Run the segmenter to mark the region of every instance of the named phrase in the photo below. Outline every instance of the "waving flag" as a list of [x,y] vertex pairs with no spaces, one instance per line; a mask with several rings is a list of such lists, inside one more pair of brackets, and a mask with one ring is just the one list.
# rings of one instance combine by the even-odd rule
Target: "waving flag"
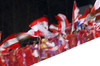
[[65,34],[65,31],[69,29],[69,22],[66,16],[62,14],[58,14],[58,15],[54,17],[58,20],[58,30]]
[[[32,22],[29,26],[31,28],[33,28],[27,32],[29,33],[29,34],[34,37],[38,37],[43,36],[43,33],[41,32],[44,28],[46,30],[48,30],[48,22],[47,17],[43,17],[45,16],[42,17]],[[41,29],[42,27],[43,29],[41,31]],[[40,28],[40,27],[41,27],[41,28]]]
[[80,13],[80,11],[76,4],[76,1],[74,1],[72,14],[72,27],[71,34],[75,29],[74,23],[78,21],[78,19],[80,16],[79,11]]
[[80,19],[77,23],[77,26],[78,30],[82,30],[83,28],[83,26]]
[[84,19],[85,17],[85,20],[87,16],[90,12],[89,8],[87,9],[86,9],[83,15],[84,16],[82,16],[77,19],[81,20],[79,19]]
[[4,47],[2,46],[4,45],[0,46],[0,52],[8,50]]
[[76,1],[74,1],[73,8],[72,17],[72,21],[74,21],[78,16],[80,11],[79,10],[79,9],[76,4]]
[[[34,31],[33,27],[32,29],[28,31],[28,35],[29,34],[33,37],[39,37],[44,36],[46,38],[50,37],[51,32],[49,31],[39,24],[37,24],[37,26],[38,30],[36,31]],[[54,36],[54,35],[53,34],[53,36]]]
[[86,9],[83,15],[84,16],[79,17],[78,20],[80,20],[80,24],[84,24],[86,22],[86,18],[89,13],[90,13],[89,9]]
[[54,17],[59,21],[64,21],[65,23],[66,29],[70,28],[69,27],[69,22],[67,18],[64,14],[59,14],[56,16]]
[[43,36],[43,32],[42,34],[41,31],[37,30],[38,31],[34,31],[34,29],[30,29],[27,33],[32,37],[38,37]]
[[89,8],[87,8],[84,13],[83,16],[83,18],[87,18],[86,17],[90,12]]
[[100,6],[100,0],[96,0],[96,1],[92,9],[91,10],[92,13],[93,11],[98,9]]
[[38,29],[37,23],[38,25],[38,23],[46,29],[48,29],[48,22],[47,17],[44,16],[32,22],[29,26],[31,28],[35,30],[33,31],[37,31]]
[[100,18],[100,12],[95,15],[97,21],[98,20],[100,19]]
[[51,24],[49,28],[51,31],[58,31],[58,25],[54,24]]
[[90,21],[91,19],[92,17],[92,19],[95,18],[94,21],[96,18],[96,21],[100,19],[100,9],[96,9],[98,10],[95,10],[89,14],[87,15],[86,20],[86,21]]
[[94,11],[90,14],[93,16],[95,16],[96,20],[96,21],[100,19],[100,9],[98,9]]
[[20,32],[22,33],[18,33],[17,36],[18,40],[23,40],[29,38],[31,36],[26,32]]
[[13,34],[9,36],[2,42],[0,47],[2,47],[5,48],[3,47],[10,49],[15,49],[21,46],[20,45],[20,44],[16,36],[16,34]]

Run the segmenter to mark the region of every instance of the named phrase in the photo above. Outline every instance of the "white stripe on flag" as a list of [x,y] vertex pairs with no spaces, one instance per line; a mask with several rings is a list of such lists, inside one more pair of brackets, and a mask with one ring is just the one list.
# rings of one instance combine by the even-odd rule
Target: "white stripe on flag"
[[58,15],[64,22],[65,18],[61,15],[63,14],[58,14]]
[[38,27],[39,26],[35,25],[31,27],[34,31],[38,31]]
[[65,22],[63,20],[61,23],[61,28],[62,32],[65,32]]
[[19,42],[17,38],[12,38],[14,39],[11,39],[7,41],[3,44],[6,48],[7,47],[14,44]]
[[17,38],[20,40],[24,38],[28,36],[26,35],[22,35]]
[[54,26],[55,25],[50,25],[50,29],[53,29],[58,30],[58,27]]
[[4,51],[5,50],[1,45],[0,47],[0,51]]
[[85,22],[85,18],[84,18],[79,21],[81,21],[80,24],[84,23]]
[[74,17],[75,20],[78,15],[79,11],[78,7],[77,6],[74,12],[75,16],[74,14],[75,19]]
[[99,16],[100,14],[100,13],[98,13],[94,16]]
[[39,24],[47,29],[48,29],[48,22],[44,21],[42,22],[39,23]]
[[100,6],[100,0],[96,0],[94,7],[95,7],[95,10],[99,8]]
[[38,37],[38,35],[34,35],[34,31],[35,33],[34,29],[30,29],[27,33],[33,37]]

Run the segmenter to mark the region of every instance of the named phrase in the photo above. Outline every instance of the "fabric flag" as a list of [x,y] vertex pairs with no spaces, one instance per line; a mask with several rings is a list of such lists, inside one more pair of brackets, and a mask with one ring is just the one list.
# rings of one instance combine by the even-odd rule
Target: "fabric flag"
[[98,27],[98,26],[94,21],[92,24],[88,24],[88,29],[92,30],[96,30]]
[[32,37],[39,37],[44,35],[39,31],[40,30],[34,31],[34,29],[30,29],[27,33]]
[[1,45],[0,48],[0,52],[5,51],[6,51],[6,48]]
[[96,0],[96,1],[92,9],[91,10],[92,13],[93,11],[98,9],[100,6],[100,0]]
[[84,24],[84,23],[86,20],[86,18],[82,18],[84,19],[81,19],[77,21],[79,24],[80,25]]
[[51,24],[49,28],[51,31],[58,31],[58,25],[54,24]]
[[89,8],[87,8],[84,13],[83,16],[84,19],[90,12]]
[[72,27],[71,34],[75,29],[74,23],[79,20],[76,19],[80,17],[79,11],[80,13],[80,11],[76,4],[76,1],[74,1],[72,14]]
[[96,21],[100,19],[100,12],[95,15],[96,19]]
[[77,26],[78,30],[82,30],[82,27],[80,19],[77,23]]
[[96,9],[98,10],[95,10],[89,14],[91,14],[91,17],[94,17],[92,16],[96,17],[96,20],[99,20],[100,18],[100,9]]
[[69,22],[66,16],[62,14],[58,14],[58,15],[54,17],[58,20],[58,30],[64,34],[65,34],[65,31],[69,29]]
[[13,34],[9,36],[1,43],[1,47],[4,47],[10,49],[15,49],[21,46],[20,45],[20,44],[16,36],[16,34]]
[[99,12],[100,14],[100,9],[96,9],[98,10],[95,10],[87,15],[86,18],[86,22],[84,23],[88,25],[89,22],[98,20],[100,16]]
[[23,40],[29,38],[31,36],[26,32],[22,32],[17,35],[18,40]]
[[67,23],[65,23],[67,28],[68,26],[69,28],[69,22],[67,18],[64,14],[59,14],[56,16],[54,17],[59,21],[65,21]]
[[[38,30],[36,31],[34,31],[33,27],[32,29],[28,31],[28,35],[29,34],[33,37],[37,37],[44,36],[46,38],[54,37],[54,35],[49,31],[42,26],[38,23],[37,26]],[[52,34],[52,35],[51,36],[51,34]]]
[[83,19],[85,19],[90,12],[89,8],[87,8],[84,13],[83,16],[79,17],[78,20]]
[[37,31],[38,29],[37,23],[38,25],[38,23],[46,29],[48,29],[48,19],[47,21],[48,18],[44,16],[32,22],[29,26],[31,28],[35,30],[33,31]]
[[78,20],[80,20],[80,24],[85,24],[87,15],[90,13],[89,9],[90,8],[86,9],[83,15],[84,16],[79,17]]
[[39,24],[38,23],[38,28],[39,30],[45,38],[51,38],[55,37],[55,34],[53,34],[49,31]]
[[73,22],[78,16],[80,11],[79,10],[79,9],[76,4],[76,1],[74,1],[73,8],[72,19]]
[[47,17],[44,17],[44,16],[32,22],[29,26],[31,28],[33,28],[27,32],[29,33],[29,34],[34,37],[38,37],[43,36],[43,33],[41,32],[39,27],[41,26],[41,27],[46,29],[47,31],[48,29],[48,22]]

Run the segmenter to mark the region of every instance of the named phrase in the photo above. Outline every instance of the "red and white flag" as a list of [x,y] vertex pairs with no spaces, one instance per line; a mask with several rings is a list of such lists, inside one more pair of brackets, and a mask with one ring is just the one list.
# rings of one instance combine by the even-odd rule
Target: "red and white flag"
[[74,21],[78,16],[80,11],[76,4],[76,1],[74,1],[72,14],[72,21]]
[[20,45],[20,44],[16,36],[16,34],[13,34],[9,36],[2,42],[0,47],[10,49],[15,49],[21,46]]
[[58,21],[58,30],[65,34],[65,31],[69,29],[69,22],[67,18],[64,14],[59,14],[56,16],[55,17]]
[[95,13],[96,20],[99,20],[100,18],[100,12],[96,14]]
[[56,16],[54,17],[59,21],[64,21],[66,26],[66,30],[69,26],[69,22],[67,18],[64,14],[59,14]]
[[29,26],[31,28],[35,30],[33,31],[37,31],[38,29],[38,25],[36,24],[39,24],[45,28],[46,29],[48,29],[48,18],[44,16],[32,22]]
[[34,31],[33,27],[32,29],[28,31],[28,35],[29,34],[33,37],[39,37],[44,36],[46,38],[50,36],[51,32],[50,32],[38,23],[37,25],[38,29],[37,31]]
[[54,24],[51,24],[49,28],[51,31],[58,31],[58,25]]
[[[32,37],[40,37],[40,36],[43,36],[43,32],[46,30],[47,31],[48,30],[48,20],[47,20],[47,17],[44,17],[44,16],[34,21],[28,26],[33,29],[30,30],[27,33],[31,35]],[[43,29],[41,29],[42,27]],[[44,31],[43,30],[44,30]],[[43,32],[42,32],[43,31]]]
[[82,17],[85,18],[86,18],[86,17],[90,12],[89,8],[87,8],[84,13]]
[[100,0],[96,0],[96,1],[92,9],[91,10],[92,13],[93,11],[98,9],[100,6]]
[[78,14],[80,13],[80,11],[76,4],[76,1],[74,1],[72,14],[72,28],[71,32],[73,32],[75,29],[74,23],[79,20],[77,19],[82,15]]
[[8,50],[4,47],[2,46],[4,45],[0,46],[0,52]]
[[43,36],[43,33],[40,31],[39,30],[35,31],[33,30],[35,29],[30,29],[27,33],[32,37],[38,37]]
[[81,15],[78,19],[79,21],[80,19],[80,24],[84,24],[86,22],[86,18],[89,13],[90,13],[89,9],[86,9],[82,17]]
[[26,32],[22,32],[18,34],[17,35],[18,40],[22,40],[31,36]]

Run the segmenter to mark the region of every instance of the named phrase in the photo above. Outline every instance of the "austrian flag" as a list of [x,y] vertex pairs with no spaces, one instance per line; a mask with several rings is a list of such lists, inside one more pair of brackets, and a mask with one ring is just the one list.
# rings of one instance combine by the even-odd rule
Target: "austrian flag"
[[2,42],[0,47],[2,47],[5,48],[3,47],[10,49],[14,49],[20,47],[20,44],[17,38],[16,39],[16,34],[13,34],[8,37]]
[[64,14],[59,14],[56,16],[55,17],[58,21],[58,30],[64,34],[65,34],[65,31],[69,29],[69,22],[67,18]]
[[76,1],[74,1],[73,8],[72,20],[74,21],[78,16],[80,11],[76,4]]

